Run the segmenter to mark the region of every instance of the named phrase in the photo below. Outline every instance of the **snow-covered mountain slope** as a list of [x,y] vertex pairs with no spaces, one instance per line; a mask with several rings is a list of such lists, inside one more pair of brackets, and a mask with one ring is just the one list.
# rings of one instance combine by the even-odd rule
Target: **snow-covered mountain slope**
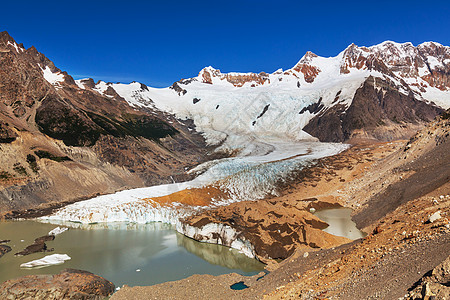
[[[118,84],[99,82],[95,86],[92,80],[77,80],[78,86],[85,89],[91,89],[113,98],[117,94],[131,105],[138,107],[151,107],[170,112],[183,119],[193,119],[198,131],[202,132],[210,144],[216,145],[225,141],[224,147],[237,148],[244,143],[255,138],[265,137],[294,140],[311,139],[311,134],[325,141],[341,141],[349,139],[357,129],[379,131],[381,124],[393,132],[386,139],[402,136],[401,127],[407,124],[417,124],[431,119],[441,110],[435,106],[450,108],[450,48],[431,42],[421,44],[415,48],[411,43],[400,44],[393,42],[386,42],[372,47],[357,47],[354,43],[335,57],[323,58],[308,51],[292,69],[284,71],[280,69],[271,74],[263,73],[231,73],[225,74],[211,67],[203,68],[197,77],[176,82],[171,87],[162,89],[150,88],[140,83]],[[376,84],[370,87],[374,90],[379,105],[373,108],[379,116],[369,124],[364,124],[365,114],[371,115],[371,112],[358,110],[361,122],[354,121],[347,113],[354,102],[357,93],[369,79]],[[393,114],[385,102],[390,102],[394,106],[405,107]],[[310,123],[314,125],[314,129],[308,130],[309,134],[303,129]],[[317,134],[316,130],[333,132],[326,135]],[[381,138],[379,133],[369,134],[369,137]],[[333,113],[336,120],[330,121],[329,113]],[[327,121],[320,125],[317,119],[322,118]],[[350,124],[346,124],[346,117],[351,120]],[[388,91],[396,91],[393,97]],[[384,98],[390,95],[389,101]]]

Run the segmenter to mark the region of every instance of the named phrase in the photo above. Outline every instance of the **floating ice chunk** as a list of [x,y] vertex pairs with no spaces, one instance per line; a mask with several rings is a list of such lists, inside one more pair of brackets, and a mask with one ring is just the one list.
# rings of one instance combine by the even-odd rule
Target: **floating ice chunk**
[[53,254],[51,255],[45,256],[44,258],[25,263],[21,264],[20,267],[23,268],[40,268],[49,266],[61,264],[68,260],[72,259],[66,254]]
[[68,230],[68,228],[66,227],[57,227],[55,228],[48,233],[48,235],[55,235],[55,236],[60,234]]

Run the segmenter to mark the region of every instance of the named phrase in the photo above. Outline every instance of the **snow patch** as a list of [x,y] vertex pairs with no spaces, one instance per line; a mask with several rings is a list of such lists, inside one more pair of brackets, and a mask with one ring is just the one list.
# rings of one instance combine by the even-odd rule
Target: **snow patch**
[[57,86],[59,85],[59,83],[64,81],[64,76],[61,72],[53,73],[47,65],[45,68],[46,69],[42,69],[44,77],[50,84]]
[[75,80],[76,85],[81,89],[85,89],[85,87],[83,83],[82,82],[83,79],[79,79],[81,80]]
[[427,61],[429,65],[432,70],[436,68],[437,67],[441,67],[442,65],[437,58],[436,58],[432,56],[428,56],[427,59]]
[[437,105],[444,109],[449,109],[450,107],[450,90],[443,91],[437,88],[433,87],[429,86],[431,87],[427,87],[426,92],[422,93],[423,98],[424,98],[433,102]]
[[12,43],[9,41],[8,40],[7,45],[10,45],[14,47],[17,53],[20,53],[24,51],[23,48],[19,47],[16,43]]

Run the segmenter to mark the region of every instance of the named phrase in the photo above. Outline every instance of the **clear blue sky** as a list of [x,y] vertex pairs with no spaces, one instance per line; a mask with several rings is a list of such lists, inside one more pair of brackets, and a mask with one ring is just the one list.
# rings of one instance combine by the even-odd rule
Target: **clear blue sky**
[[203,67],[211,65],[223,72],[237,71],[272,72],[279,68],[289,69],[309,50],[321,56],[335,56],[352,42],[361,46],[369,46],[387,40],[402,42],[411,41],[414,45],[426,41],[436,41],[450,46],[450,1],[387,1],[383,0],[365,1],[284,1],[249,0],[231,1],[114,1],[3,1],[1,6],[0,31],[7,30],[19,43],[23,42],[27,48],[33,45],[51,59],[61,69],[67,71],[76,78],[87,77],[115,82],[141,81],[151,86],[167,86],[180,79],[196,76]]

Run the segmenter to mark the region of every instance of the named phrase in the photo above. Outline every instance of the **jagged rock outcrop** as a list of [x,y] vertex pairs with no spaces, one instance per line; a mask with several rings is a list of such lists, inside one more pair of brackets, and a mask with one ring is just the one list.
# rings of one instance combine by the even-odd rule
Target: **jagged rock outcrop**
[[68,299],[103,299],[111,295],[114,291],[114,284],[103,278],[86,271],[71,269],[65,269],[58,274],[54,275],[30,275],[6,281],[0,285],[0,298],[3,299]]
[[224,74],[220,72],[220,70],[215,69],[211,67],[207,67],[200,71],[198,78],[204,83],[211,84],[216,80],[228,82],[229,83],[236,87],[242,87],[248,82],[252,88],[258,85],[263,85],[266,83],[270,83],[269,75],[264,72],[258,74],[254,73],[232,73]]

